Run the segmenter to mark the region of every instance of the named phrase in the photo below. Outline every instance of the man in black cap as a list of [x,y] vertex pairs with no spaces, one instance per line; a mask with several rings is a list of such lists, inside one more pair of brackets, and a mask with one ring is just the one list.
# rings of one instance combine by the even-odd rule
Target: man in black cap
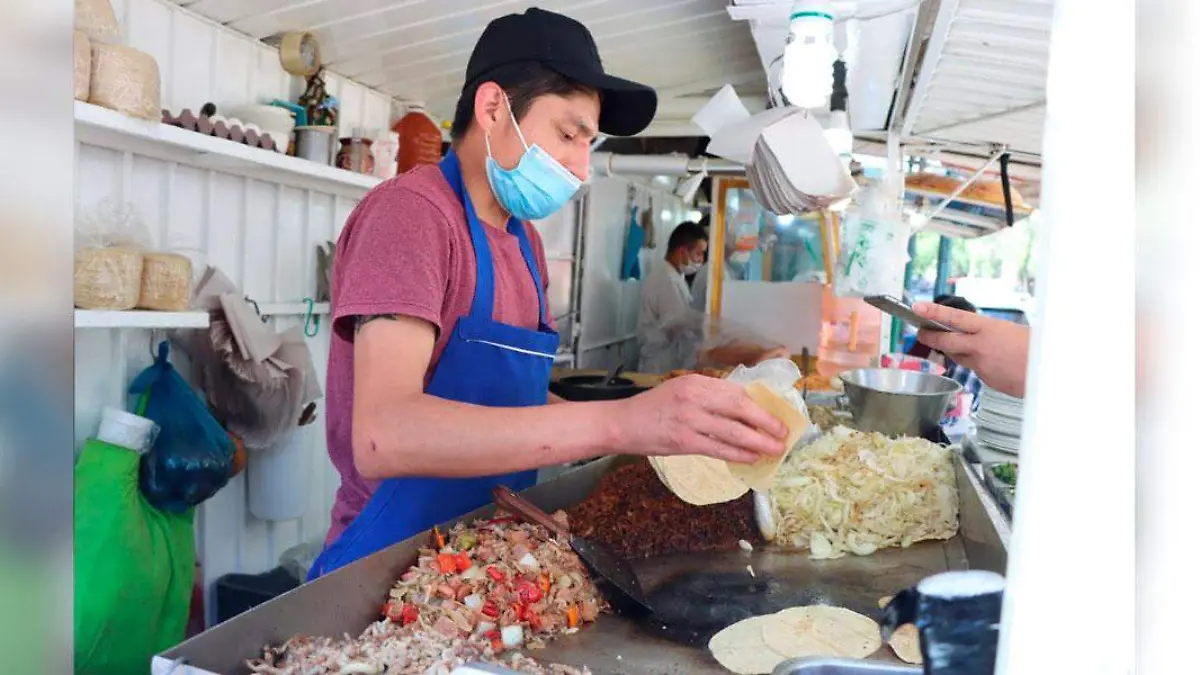
[[491,21],[472,52],[452,128],[453,148],[439,166],[419,167],[373,188],[350,216],[338,242],[332,289],[333,334],[327,377],[327,444],[341,478],[325,548],[309,575],[316,577],[488,503],[497,484],[519,490],[535,482],[537,468],[608,454],[702,454],[746,463],[782,451],[783,424],[753,403],[741,386],[709,377],[680,378],[639,397],[640,401],[547,404],[550,373],[560,341],[548,311],[546,262],[538,232],[529,222],[549,216],[568,202],[588,176],[590,146],[597,134],[633,135],[647,127],[656,112],[657,96],[651,88],[605,74],[591,34],[577,21],[537,8]]

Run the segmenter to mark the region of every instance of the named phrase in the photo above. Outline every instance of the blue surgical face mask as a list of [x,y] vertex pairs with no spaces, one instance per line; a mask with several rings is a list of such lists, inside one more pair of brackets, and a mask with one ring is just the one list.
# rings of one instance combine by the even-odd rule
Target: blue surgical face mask
[[486,174],[492,190],[501,207],[513,216],[521,220],[538,220],[548,217],[563,207],[578,191],[582,182],[561,164],[537,145],[530,146],[525,141],[506,98],[510,117],[525,150],[517,166],[512,169],[503,169],[492,155],[489,136],[485,136],[488,154],[486,162]]

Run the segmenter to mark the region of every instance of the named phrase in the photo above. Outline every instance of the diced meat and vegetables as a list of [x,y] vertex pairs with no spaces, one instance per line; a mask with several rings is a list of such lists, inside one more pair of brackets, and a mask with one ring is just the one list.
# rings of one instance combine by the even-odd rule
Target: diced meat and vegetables
[[687,504],[669,491],[646,459],[639,459],[606,475],[592,495],[569,511],[573,532],[579,536],[602,544],[626,558],[641,559],[663,555],[709,551],[737,551],[742,540],[754,546],[763,541],[755,522],[753,502],[750,494],[726,503],[700,507]]
[[[447,674],[457,666],[470,662],[494,663],[526,673],[554,675],[581,675],[588,671],[567,666],[541,664],[513,650],[542,648],[546,640],[578,630],[608,608],[571,547],[542,527],[516,522],[504,515],[468,526],[460,524],[445,534],[434,532],[434,547],[420,550],[417,564],[404,573],[391,590],[378,619],[357,638],[294,638],[278,648],[267,647],[262,658],[249,662],[252,671],[272,675],[305,675],[317,673]],[[554,516],[562,521],[567,517],[560,511]]]

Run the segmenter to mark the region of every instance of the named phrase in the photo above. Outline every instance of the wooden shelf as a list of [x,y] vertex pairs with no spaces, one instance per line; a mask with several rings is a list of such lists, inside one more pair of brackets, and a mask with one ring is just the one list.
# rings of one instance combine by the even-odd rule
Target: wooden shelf
[[165,312],[142,310],[121,311],[89,310],[76,309],[74,316],[74,328],[120,328],[143,329],[207,328],[209,324],[209,313],[200,311],[174,312]]
[[358,199],[378,183],[381,179],[242,144],[155,122],[138,119],[92,104],[76,101],[74,110],[76,140],[86,144],[139,154],[196,167],[240,175],[268,182]]

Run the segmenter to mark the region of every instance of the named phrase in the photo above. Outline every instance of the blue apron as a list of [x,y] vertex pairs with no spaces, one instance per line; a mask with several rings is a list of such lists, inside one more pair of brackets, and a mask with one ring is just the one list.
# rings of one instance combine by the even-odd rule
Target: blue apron
[[[499,323],[493,319],[495,284],[492,256],[484,226],[480,222],[464,186],[458,159],[452,150],[439,166],[464,207],[476,263],[476,285],[469,314],[458,319],[424,393],[450,400],[492,407],[521,407],[547,404],[551,368],[559,342],[558,334],[549,326],[541,278],[523,223],[511,217],[506,228],[518,241],[539,300],[539,326],[536,331]],[[490,502],[492,488],[500,483],[519,491],[535,484],[536,469],[517,473],[470,478],[401,477],[383,480],[364,508],[339,537],[320,554],[309,573],[309,581],[435,526],[470,512]]]

